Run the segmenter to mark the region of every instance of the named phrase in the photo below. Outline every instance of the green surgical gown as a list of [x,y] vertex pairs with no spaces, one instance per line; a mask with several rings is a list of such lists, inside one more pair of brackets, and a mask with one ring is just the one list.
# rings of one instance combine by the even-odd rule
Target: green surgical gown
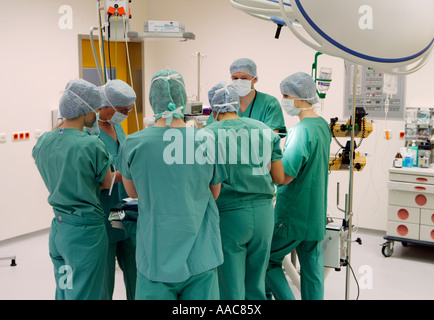
[[[106,276],[102,292],[102,299],[112,299],[115,282],[115,261],[117,260],[120,267],[123,272],[123,277],[128,300],[134,300],[137,273],[135,257],[135,234],[136,222],[132,221],[123,221],[125,229],[113,228],[108,218],[110,213],[110,209],[121,203],[124,199],[128,197],[122,182],[114,184],[111,195],[109,195],[109,189],[102,190],[100,197],[105,216],[105,222],[109,240],[109,245],[107,259]],[[126,137],[121,125],[116,124],[114,127],[117,137],[117,142],[108,134],[104,130],[100,130],[99,136],[105,145],[110,154],[113,158],[113,163],[116,163],[119,149]]]
[[[221,230],[224,258],[224,263],[218,268],[219,274],[219,283],[221,298],[225,300],[265,300],[265,274],[267,269],[274,223],[274,218],[272,202],[275,189],[268,170],[270,162],[279,161],[282,157],[282,152],[280,146],[280,137],[271,129],[262,122],[246,118],[217,121],[204,129],[212,131],[216,138],[216,145],[224,150],[218,154],[225,154],[224,161],[228,177],[222,184],[222,188],[217,203],[220,212]],[[235,162],[231,160],[232,152],[236,152]],[[262,167],[266,171],[258,171]],[[251,155],[256,154],[256,158]],[[262,159],[258,161],[261,155]]]
[[100,193],[100,185],[103,180],[108,169],[112,162],[112,158],[101,140],[97,137],[75,129],[57,129],[57,130],[45,133],[38,139],[32,154],[38,169],[49,191],[48,203],[53,207],[55,215],[67,214],[104,221],[104,215],[99,197]]
[[182,128],[152,127],[128,136],[122,146],[118,156],[117,167],[124,177],[133,181],[137,191],[139,211],[137,226],[136,258],[138,271],[150,281],[173,283],[180,283],[191,277],[215,268],[223,262],[219,224],[218,210],[209,186],[218,184],[226,179],[225,166],[212,163],[202,163],[199,156],[201,142],[196,139],[199,131],[195,128]]
[[[282,159],[282,152],[280,146],[280,137],[262,122],[253,119],[245,118],[218,121],[208,126],[203,130],[208,130],[213,132],[216,138],[216,143],[224,150],[225,158],[225,165],[228,177],[222,184],[222,188],[219,197],[216,201],[220,211],[231,209],[236,209],[255,206],[270,203],[274,195],[275,190],[271,176],[267,170],[262,174],[258,174],[262,168],[267,169],[270,162]],[[267,138],[268,148],[264,147],[264,133],[267,133]],[[236,163],[230,159],[236,150]],[[259,154],[256,160],[251,157],[254,151]],[[268,150],[268,156],[262,153]],[[257,142],[253,142],[256,138]]]
[[[240,109],[237,114],[241,117],[254,119],[262,122],[266,125],[273,130],[279,130],[279,132],[285,133],[287,132],[286,128],[283,114],[282,109],[278,100],[274,97],[270,95],[256,91],[256,96],[245,111],[243,114]],[[206,124],[209,125],[213,123],[213,115],[211,114]]]
[[[49,252],[53,263],[56,282],[56,299],[69,299],[73,300],[90,299],[99,299],[104,273],[108,242],[107,234],[104,224],[104,214],[100,201],[100,184],[103,180],[112,160],[103,143],[99,138],[75,129],[58,129],[43,134],[38,140],[33,149],[32,155],[43,180],[49,192],[48,202],[53,208],[55,216],[50,230],[49,241]],[[72,275],[71,282],[65,281],[68,277],[68,271]]]
[[300,263],[301,275],[301,292],[303,300],[322,300],[324,295],[324,270],[321,241],[324,237],[326,229],[328,169],[331,135],[329,127],[325,120],[319,116],[315,118],[305,118],[289,130],[287,141],[282,160],[285,173],[295,178],[290,184],[278,187],[275,213],[277,220],[272,241],[269,266],[267,271],[266,280],[267,285],[276,299],[286,299],[293,300],[294,296],[289,286],[282,268],[282,262],[286,255],[296,250]]
[[320,241],[324,237],[326,230],[327,196],[328,182],[328,170],[331,136],[330,129],[326,121],[321,117],[305,118],[289,130],[282,160],[283,167],[286,174],[295,178],[291,183],[285,186],[278,186],[275,212],[277,220],[276,233],[281,236],[294,240]]

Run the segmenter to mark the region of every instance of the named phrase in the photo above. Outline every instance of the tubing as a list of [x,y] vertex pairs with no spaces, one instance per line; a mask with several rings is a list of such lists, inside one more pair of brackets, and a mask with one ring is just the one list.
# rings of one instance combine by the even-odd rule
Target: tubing
[[103,81],[103,76],[101,68],[96,51],[94,43],[94,39],[93,32],[99,29],[97,28],[99,27],[93,26],[90,30],[90,38],[91,46],[94,57],[95,60],[98,73],[101,83],[102,85]]

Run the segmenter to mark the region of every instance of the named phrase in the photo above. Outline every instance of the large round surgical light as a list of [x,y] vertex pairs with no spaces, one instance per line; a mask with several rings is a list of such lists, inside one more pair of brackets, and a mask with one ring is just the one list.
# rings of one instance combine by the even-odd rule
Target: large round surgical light
[[[416,71],[423,67],[429,59],[434,47],[434,1],[430,0],[353,0],[349,1],[335,0],[320,1],[316,0],[230,0],[233,6],[256,17],[273,21],[279,20],[284,22],[298,39],[315,50],[333,56],[337,56],[355,63],[369,66],[390,74],[408,74]],[[300,24],[312,39],[305,38],[293,24]],[[403,67],[406,67],[406,71],[397,71]]]

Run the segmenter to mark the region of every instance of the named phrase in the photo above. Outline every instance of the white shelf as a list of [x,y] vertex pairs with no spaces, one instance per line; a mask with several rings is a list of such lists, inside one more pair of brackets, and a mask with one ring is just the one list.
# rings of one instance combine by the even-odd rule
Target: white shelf
[[134,31],[129,31],[127,34],[128,38],[133,39],[165,39],[181,39],[185,41],[190,40],[195,40],[195,34],[190,32],[178,33],[169,33],[145,32],[141,32],[141,33]]
[[418,167],[408,168],[405,167],[401,168],[389,168],[389,173],[397,173],[408,174],[419,175],[421,174],[429,176],[434,176],[434,164],[431,164],[429,168],[422,168]]

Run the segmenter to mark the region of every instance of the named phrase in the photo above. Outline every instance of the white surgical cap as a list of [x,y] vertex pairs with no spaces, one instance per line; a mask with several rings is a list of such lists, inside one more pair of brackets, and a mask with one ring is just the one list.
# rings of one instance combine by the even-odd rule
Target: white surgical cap
[[284,79],[281,83],[280,86],[281,93],[290,96],[296,97],[306,101],[311,104],[315,104],[319,102],[316,92],[316,88],[315,83],[311,76],[306,73],[302,72],[297,72]]
[[239,98],[236,88],[231,84],[225,82],[221,82],[216,85],[208,92],[208,96],[212,111],[215,111],[219,113],[234,112],[238,112],[240,107]]
[[136,99],[136,95],[133,89],[128,84],[121,80],[115,79],[117,80],[111,80],[107,82],[104,86],[100,87],[102,101],[102,105],[105,106],[121,107],[130,106],[134,103]]
[[231,64],[230,69],[230,73],[231,75],[237,72],[241,72],[246,73],[253,77],[257,77],[257,67],[254,61],[248,58],[241,58],[236,60]]
[[89,82],[82,79],[77,79],[68,82],[59,103],[59,110],[62,117],[68,119],[72,119],[76,118],[81,115],[94,111],[102,107],[100,93],[98,87]]

